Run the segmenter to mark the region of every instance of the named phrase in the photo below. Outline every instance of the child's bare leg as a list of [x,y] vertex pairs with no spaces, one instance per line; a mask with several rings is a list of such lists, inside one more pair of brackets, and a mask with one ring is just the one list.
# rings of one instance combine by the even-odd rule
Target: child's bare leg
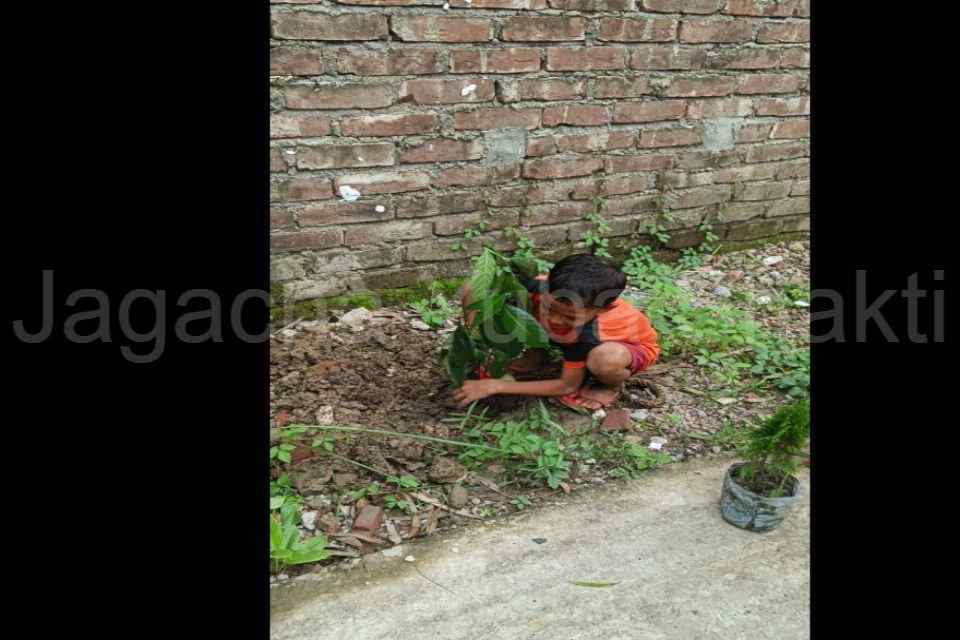
[[630,368],[632,361],[632,354],[624,345],[614,342],[605,342],[590,351],[587,361],[587,368],[595,378],[605,386],[592,388],[584,387],[579,390],[578,395],[584,407],[593,411],[614,401],[619,394],[623,383],[631,374]]

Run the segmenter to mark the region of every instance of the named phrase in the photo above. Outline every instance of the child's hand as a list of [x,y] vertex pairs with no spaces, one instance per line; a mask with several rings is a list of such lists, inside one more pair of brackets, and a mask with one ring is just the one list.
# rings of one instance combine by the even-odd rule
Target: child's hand
[[464,382],[463,386],[454,392],[453,397],[461,407],[465,407],[476,401],[497,393],[499,380],[485,379],[483,380],[468,380]]

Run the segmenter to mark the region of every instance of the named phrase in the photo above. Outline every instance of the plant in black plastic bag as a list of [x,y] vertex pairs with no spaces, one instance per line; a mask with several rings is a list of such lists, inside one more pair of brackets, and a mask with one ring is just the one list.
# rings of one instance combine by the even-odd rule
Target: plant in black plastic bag
[[745,463],[738,468],[736,480],[746,488],[761,496],[779,497],[791,494],[793,477],[796,473],[810,437],[810,405],[807,397],[780,408],[777,412],[748,434],[747,444],[741,450]]

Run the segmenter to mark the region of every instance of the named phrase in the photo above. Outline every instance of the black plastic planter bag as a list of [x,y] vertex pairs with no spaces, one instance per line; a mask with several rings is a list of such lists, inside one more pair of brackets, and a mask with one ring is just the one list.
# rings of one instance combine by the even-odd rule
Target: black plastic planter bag
[[737,483],[733,476],[734,472],[743,465],[735,464],[729,468],[724,479],[721,501],[721,514],[725,521],[738,527],[755,532],[765,532],[776,528],[783,520],[800,495],[800,481],[792,477],[792,490],[789,496],[773,498],[761,497]]

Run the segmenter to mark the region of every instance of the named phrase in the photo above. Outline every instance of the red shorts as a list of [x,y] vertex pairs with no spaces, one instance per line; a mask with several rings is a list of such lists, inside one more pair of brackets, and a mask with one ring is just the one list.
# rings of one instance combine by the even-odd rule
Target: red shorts
[[630,352],[632,357],[630,365],[630,374],[633,375],[643,370],[646,366],[646,356],[637,344],[626,342],[617,342],[626,347]]

